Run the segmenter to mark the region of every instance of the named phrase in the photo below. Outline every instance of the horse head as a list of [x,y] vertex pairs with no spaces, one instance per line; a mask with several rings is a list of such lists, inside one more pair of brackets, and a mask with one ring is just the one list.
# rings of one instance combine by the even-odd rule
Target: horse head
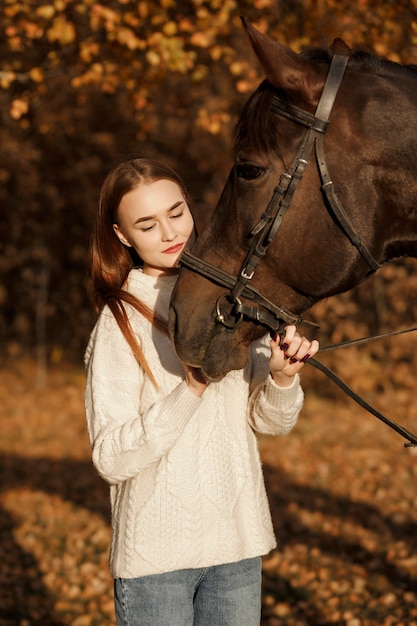
[[[372,55],[353,51],[340,39],[336,39],[328,50],[312,50],[298,55],[244,22],[250,43],[267,77],[249,98],[240,115],[235,132],[234,163],[210,222],[183,263],[171,303],[170,329],[179,357],[190,364],[201,368],[209,379],[216,380],[232,369],[240,369],[246,364],[249,343],[270,329],[279,329],[283,324],[301,321],[300,315],[323,298],[349,290],[363,281],[383,263],[397,256],[417,256],[416,169],[417,154],[416,101],[417,73],[414,68],[399,65]],[[334,78],[332,68],[335,60],[342,63],[344,69]],[[271,323],[271,311],[278,324]]]

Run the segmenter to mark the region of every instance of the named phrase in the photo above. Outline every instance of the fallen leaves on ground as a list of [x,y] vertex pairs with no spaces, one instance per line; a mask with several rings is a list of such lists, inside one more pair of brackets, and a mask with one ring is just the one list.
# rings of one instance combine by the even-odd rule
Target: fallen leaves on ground
[[[260,446],[279,548],[264,559],[263,626],[417,626],[417,513],[416,508],[417,450],[403,447],[403,438],[350,401],[318,372],[306,367],[303,374],[306,402],[298,424],[290,436],[279,438],[260,437]],[[0,566],[0,626],[114,626],[112,584],[108,571],[109,512],[107,487],[94,471],[86,432],[83,404],[84,373],[80,368],[60,367],[49,372],[46,387],[37,389],[36,363],[22,361],[1,372],[0,383],[2,431],[1,444],[1,480],[2,492]],[[412,431],[417,429],[417,408],[414,400],[413,361],[395,384],[368,385],[372,376],[379,382],[395,379],[354,351],[343,359],[342,372],[372,397],[374,404]]]

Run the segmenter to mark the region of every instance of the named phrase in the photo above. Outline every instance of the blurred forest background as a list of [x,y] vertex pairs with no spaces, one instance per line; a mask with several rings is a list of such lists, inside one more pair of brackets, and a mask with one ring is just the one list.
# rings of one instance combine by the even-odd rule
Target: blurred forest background
[[[165,160],[180,172],[194,197],[198,221],[204,225],[219,196],[231,164],[231,139],[237,114],[249,94],[263,77],[245,36],[238,16],[245,15],[253,24],[298,52],[311,45],[330,45],[335,36],[341,36],[350,46],[364,48],[402,63],[417,63],[417,0],[360,0],[354,3],[338,0],[112,0],[101,3],[90,0],[56,0],[47,3],[40,0],[2,0],[0,42],[0,207],[0,343],[5,360],[29,354],[36,358],[41,372],[50,364],[70,359],[79,363],[94,320],[87,292],[89,238],[96,209],[100,184],[117,159],[133,151]],[[380,330],[388,320],[390,326],[409,323],[405,314],[417,300],[417,277],[410,277],[416,265],[400,262],[366,288],[338,305],[339,299],[317,311],[324,332],[332,332],[339,315],[355,322],[356,331]],[[408,295],[398,302],[398,292]]]
[[[106,0],[0,0],[0,419],[2,424],[0,475],[0,626],[114,626],[112,583],[106,566],[110,536],[108,490],[92,468],[83,407],[83,352],[95,318],[88,298],[88,246],[101,184],[110,168],[124,155],[134,152],[162,159],[180,172],[192,193],[200,227],[207,223],[231,167],[231,144],[236,117],[249,94],[263,78],[240,24],[240,15],[297,52],[311,46],[326,46],[340,36],[353,48],[364,48],[401,63],[417,64],[417,0]],[[263,626],[417,626],[417,513],[416,509],[417,449],[404,449],[398,435],[364,412],[317,371],[307,367],[302,371],[306,398],[300,422],[289,438],[259,438],[279,548],[264,560]],[[417,303],[417,260],[398,258],[358,288],[317,305],[309,316],[319,322],[321,344],[414,326]],[[376,407],[415,433],[417,429],[416,381],[417,333],[409,334],[321,355],[321,359]]]

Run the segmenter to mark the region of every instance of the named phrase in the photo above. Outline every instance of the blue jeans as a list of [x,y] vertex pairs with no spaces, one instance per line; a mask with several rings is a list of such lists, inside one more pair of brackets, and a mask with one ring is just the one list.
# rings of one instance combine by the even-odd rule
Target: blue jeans
[[181,570],[164,574],[147,576],[134,579],[115,579],[114,589],[117,626],[259,626],[261,617],[261,558],[257,557],[234,563],[199,569]]

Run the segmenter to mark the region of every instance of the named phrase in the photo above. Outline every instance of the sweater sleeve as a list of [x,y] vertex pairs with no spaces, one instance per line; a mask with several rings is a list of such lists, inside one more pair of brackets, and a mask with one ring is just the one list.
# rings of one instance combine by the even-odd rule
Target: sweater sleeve
[[284,435],[290,432],[297,422],[298,416],[303,405],[304,396],[298,373],[291,385],[287,387],[281,387],[274,382],[269,372],[269,362],[270,350],[267,337],[260,342],[255,342],[251,347],[249,366],[251,373],[251,393],[248,406],[248,420],[253,429],[260,433],[272,435]]
[[201,399],[192,393],[183,380],[176,384],[171,391],[165,394],[155,390],[155,398],[146,410],[141,409],[141,393],[145,376],[115,321],[108,316],[99,322],[92,334],[86,356],[87,377],[85,395],[85,402],[87,425],[92,448],[93,463],[101,476],[111,484],[122,482],[136,475],[166,454],[179,437],[190,419],[200,405]]

